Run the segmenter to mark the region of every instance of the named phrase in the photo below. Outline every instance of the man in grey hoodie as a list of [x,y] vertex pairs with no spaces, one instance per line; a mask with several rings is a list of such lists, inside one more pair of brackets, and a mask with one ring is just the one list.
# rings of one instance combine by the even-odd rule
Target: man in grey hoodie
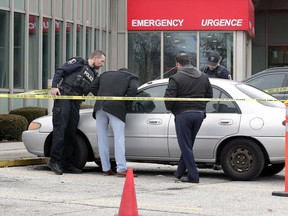
[[[176,178],[183,182],[195,183],[199,183],[199,174],[196,165],[193,152],[194,141],[203,121],[206,116],[205,112],[207,101],[165,101],[166,108],[174,114],[175,118],[175,127],[179,146],[181,151],[181,155],[175,175]],[[166,90],[165,97],[169,98],[213,98],[213,92],[208,76],[191,65],[190,57],[185,53],[179,53],[176,57],[176,65],[178,72],[169,78],[168,88]],[[183,176],[186,170],[188,171],[188,176]]]

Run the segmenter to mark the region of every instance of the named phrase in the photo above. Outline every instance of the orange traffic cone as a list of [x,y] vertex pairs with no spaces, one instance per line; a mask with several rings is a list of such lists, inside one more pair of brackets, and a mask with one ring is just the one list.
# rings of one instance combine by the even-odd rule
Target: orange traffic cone
[[134,182],[134,177],[132,168],[127,170],[126,178],[123,190],[120,206],[118,214],[118,216],[138,216],[138,211],[136,197]]

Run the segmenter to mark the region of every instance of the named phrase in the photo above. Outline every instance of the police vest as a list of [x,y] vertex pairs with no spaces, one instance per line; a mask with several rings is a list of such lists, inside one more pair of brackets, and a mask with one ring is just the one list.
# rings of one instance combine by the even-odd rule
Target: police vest
[[89,66],[85,65],[84,65],[81,71],[74,72],[63,78],[63,80],[60,86],[60,88],[65,94],[70,95],[75,95],[77,96],[86,95],[90,92],[90,88],[91,84],[95,78],[96,74]]

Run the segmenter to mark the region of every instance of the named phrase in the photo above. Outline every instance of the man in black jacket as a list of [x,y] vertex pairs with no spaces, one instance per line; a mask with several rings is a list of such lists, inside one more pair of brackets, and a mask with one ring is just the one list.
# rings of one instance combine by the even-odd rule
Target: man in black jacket
[[[165,101],[166,108],[174,114],[175,118],[175,127],[179,146],[181,151],[181,155],[175,175],[176,178],[183,182],[199,183],[199,176],[194,157],[193,150],[194,142],[197,134],[205,117],[206,101]],[[180,98],[212,98],[213,96],[212,88],[208,76],[191,65],[189,56],[185,53],[181,53],[176,56],[176,65],[178,70],[177,73],[169,78],[169,83],[165,93],[165,97]],[[188,172],[188,176],[183,176],[187,168]]]
[[[108,124],[110,123],[112,127],[114,135],[115,156],[117,167],[117,176],[121,177],[125,177],[127,168],[126,166],[125,149],[125,122],[127,111],[131,109],[132,101],[118,100],[97,100],[94,107],[93,116],[96,120],[98,143],[98,147],[103,171],[105,175],[111,175],[116,174],[111,169],[109,153],[108,130]],[[124,97],[122,96],[132,97],[136,96],[138,84],[138,78],[129,72],[125,67],[116,71],[107,71],[101,74],[93,83],[91,87],[91,91],[94,95],[101,96],[115,96]]]

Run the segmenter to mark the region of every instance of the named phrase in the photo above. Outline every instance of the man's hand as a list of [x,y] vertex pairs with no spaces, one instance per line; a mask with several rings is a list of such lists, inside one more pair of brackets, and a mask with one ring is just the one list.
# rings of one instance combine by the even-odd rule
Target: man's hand
[[51,88],[50,93],[52,95],[61,95],[60,90],[59,92],[59,88]]

